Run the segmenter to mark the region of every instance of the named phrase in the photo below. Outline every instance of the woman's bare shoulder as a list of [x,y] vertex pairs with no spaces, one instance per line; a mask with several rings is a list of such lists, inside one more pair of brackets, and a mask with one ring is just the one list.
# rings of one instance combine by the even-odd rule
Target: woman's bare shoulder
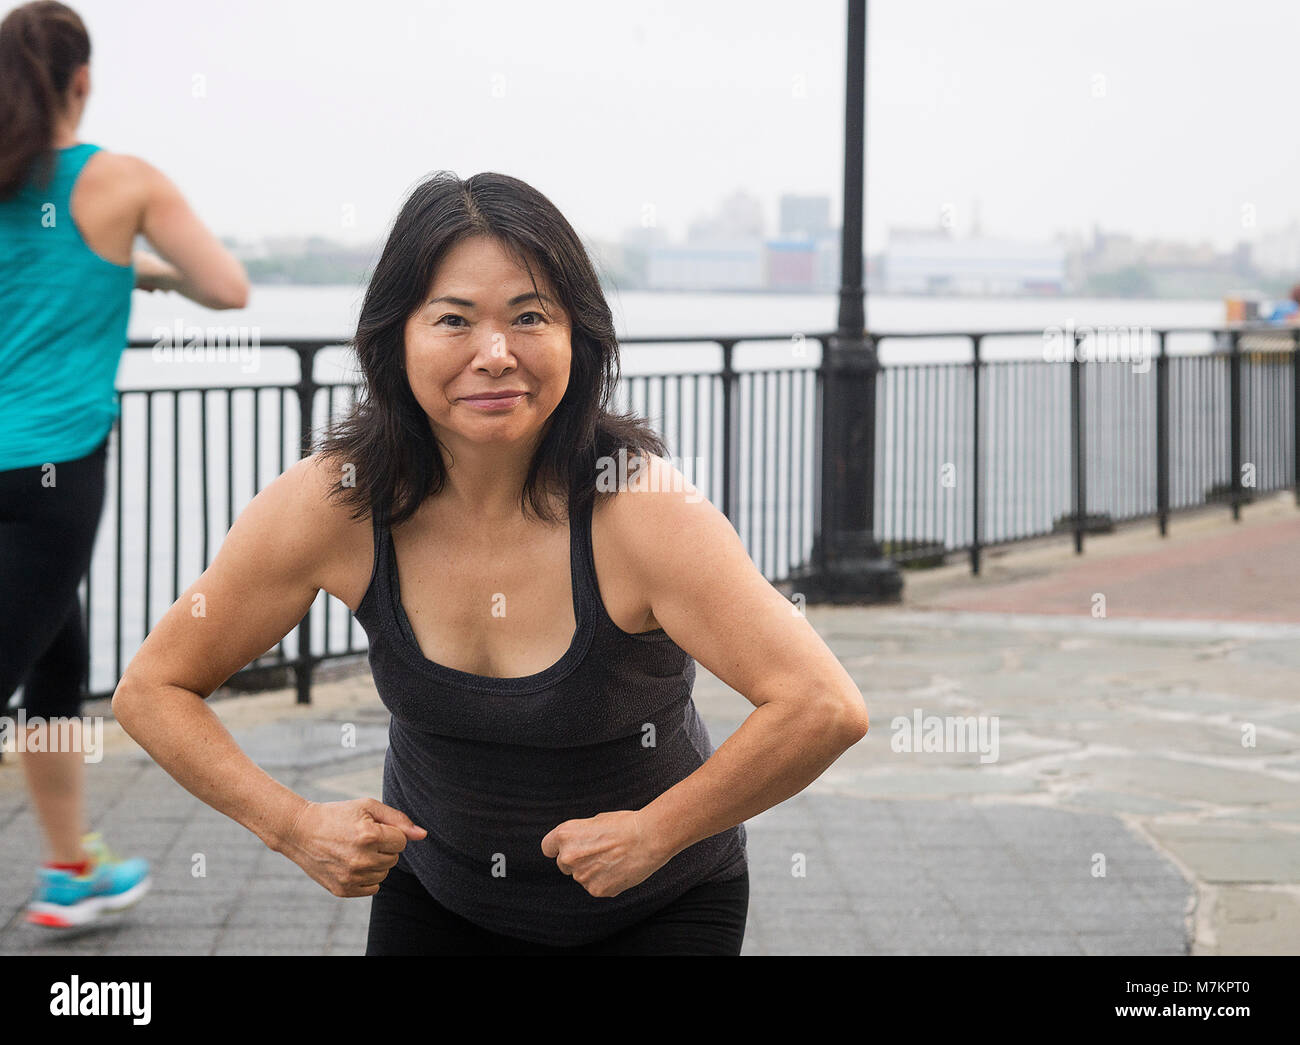
[[286,491],[286,508],[294,524],[311,533],[311,541],[317,560],[321,588],[340,599],[355,613],[368,587],[373,564],[373,524],[368,510],[359,518],[354,517],[355,507],[343,499],[342,492],[352,479],[348,470],[332,457],[317,453],[301,458],[280,477],[290,486]]
[[78,179],[78,187],[110,189],[117,195],[138,197],[142,203],[146,198],[154,181],[162,176],[158,170],[144,160],[134,155],[114,152],[100,148],[86,162]]
[[147,207],[158,201],[178,197],[179,190],[173,181],[161,170],[146,160],[133,154],[115,152],[101,148],[88,158],[77,180],[76,193],[85,197],[94,197],[97,202],[108,201],[120,208],[142,216]]
[[[619,477],[616,489],[597,498],[593,514],[593,526],[598,517],[608,543],[618,556],[638,560],[662,554],[662,548],[697,526],[702,511],[690,507],[708,499],[670,460],[648,453],[641,456],[635,466],[629,461],[626,474]],[[710,503],[703,511],[704,515],[717,513]]]

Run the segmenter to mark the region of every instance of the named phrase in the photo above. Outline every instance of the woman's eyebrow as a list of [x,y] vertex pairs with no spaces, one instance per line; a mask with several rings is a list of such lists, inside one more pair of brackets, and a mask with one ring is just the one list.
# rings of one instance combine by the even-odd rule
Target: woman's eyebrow
[[[531,299],[535,299],[548,305],[553,305],[550,299],[544,295],[540,295],[535,292],[528,292],[510,299],[507,303],[507,307],[513,307]],[[443,295],[429,300],[426,304],[444,302],[467,308],[476,308],[475,303],[469,300],[449,295]]]

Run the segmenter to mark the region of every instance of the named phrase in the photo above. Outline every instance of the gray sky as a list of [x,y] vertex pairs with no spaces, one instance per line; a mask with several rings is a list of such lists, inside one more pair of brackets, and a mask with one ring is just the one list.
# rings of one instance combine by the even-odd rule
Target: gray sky
[[[218,234],[245,237],[315,234],[358,242],[382,237],[408,189],[431,170],[500,171],[527,180],[550,197],[584,236],[615,239],[653,204],[657,224],[674,237],[736,187],[761,198],[773,234],[781,192],[830,193],[838,221],[842,159],[845,3],[828,0],[704,0],[653,2],[414,2],[410,0],[82,0],[74,3],[92,36],[92,95],[81,139],[144,157],[171,175]],[[1288,0],[875,0],[868,5],[868,236],[872,251],[882,246],[888,225],[935,224],[946,205],[964,234],[976,199],[985,234],[1033,240],[1101,225],[1143,236],[1211,241],[1223,248],[1300,217],[1300,135],[1292,122],[1300,3]]]

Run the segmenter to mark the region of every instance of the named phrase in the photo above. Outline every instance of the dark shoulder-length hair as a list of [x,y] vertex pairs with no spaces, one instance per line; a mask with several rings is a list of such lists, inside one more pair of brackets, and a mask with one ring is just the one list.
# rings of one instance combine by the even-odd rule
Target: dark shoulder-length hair
[[570,224],[546,196],[520,179],[487,171],[463,180],[444,170],[423,181],[409,196],[397,217],[368,284],[352,344],[362,372],[363,386],[348,414],[328,427],[317,454],[333,460],[346,480],[331,488],[332,495],[351,508],[354,521],[381,509],[393,526],[411,516],[426,499],[442,490],[447,476],[443,456],[428,419],[411,390],[404,367],[404,332],[407,319],[422,305],[442,258],[459,241],[478,234],[493,237],[527,270],[537,291],[537,269],[543,273],[570,319],[572,352],[568,388],[550,417],[520,493],[521,512],[555,523],[549,494],[563,495],[570,516],[610,490],[597,487],[598,473],[623,449],[627,458],[666,453],[663,441],[643,418],[610,410],[619,379],[619,354],[612,314],[586,249]]
[[53,133],[72,75],[90,59],[90,40],[81,18],[70,8],[54,0],[39,0],[13,9],[0,24],[0,200],[14,197],[31,179],[44,188],[53,172]]

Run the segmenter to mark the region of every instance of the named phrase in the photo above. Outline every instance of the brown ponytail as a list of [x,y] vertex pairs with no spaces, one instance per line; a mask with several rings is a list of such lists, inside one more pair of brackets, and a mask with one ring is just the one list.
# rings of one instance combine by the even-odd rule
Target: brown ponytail
[[82,20],[71,8],[54,0],[38,0],[13,9],[0,24],[0,200],[12,197],[33,177],[46,184],[52,171],[54,125],[62,107],[65,93],[75,71],[90,60],[90,41]]

